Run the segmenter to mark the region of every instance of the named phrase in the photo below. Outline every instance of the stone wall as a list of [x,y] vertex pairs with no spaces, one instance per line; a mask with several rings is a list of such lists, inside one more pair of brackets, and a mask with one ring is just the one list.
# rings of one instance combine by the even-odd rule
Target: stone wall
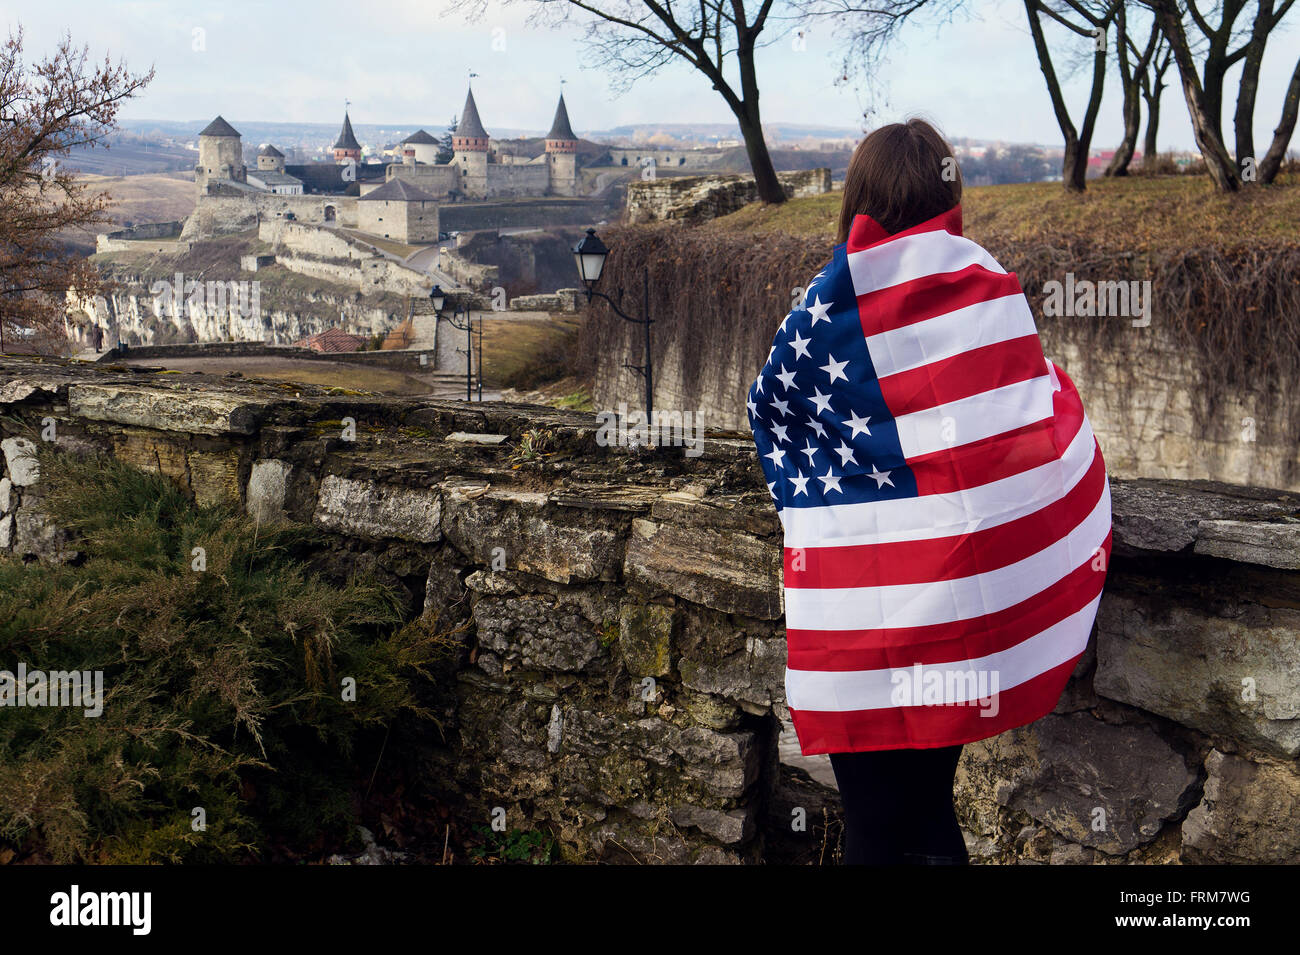
[[[1065,370],[1077,384],[1112,476],[1220,481],[1300,491],[1300,447],[1291,438],[1286,405],[1264,391],[1238,394],[1207,412],[1196,401],[1206,372],[1187,351],[1174,348],[1157,326],[1134,330],[1131,345],[1122,351],[1087,350],[1071,338],[1069,330],[1051,319],[1036,318],[1045,354]],[[704,365],[708,373],[687,378],[680,346],[675,341],[656,351],[655,406],[695,413],[708,427],[749,432],[744,399],[760,367],[738,353],[734,336],[712,338]],[[644,387],[639,377],[624,366],[641,363],[643,346],[638,328],[625,329],[621,348],[604,355],[595,373],[593,395],[599,407],[613,409],[622,401],[639,408]]]
[[335,209],[334,222],[341,226],[355,228],[357,224],[356,197],[342,196],[302,195],[293,196],[259,193],[252,190],[229,196],[203,194],[198,197],[194,212],[186,219],[181,238],[189,240],[242,232],[255,228],[263,221],[287,221],[286,216],[291,213],[301,223],[321,225],[327,223],[326,207]]
[[[569,858],[652,862],[816,860],[825,835],[820,808],[832,795],[778,760],[784,661],[779,528],[749,441],[708,436],[697,455],[598,445],[593,417],[522,405],[331,397],[307,385],[295,399],[268,385],[0,357],[0,442],[6,469],[0,487],[0,546],[9,554],[56,560],[72,558],[76,546],[41,516],[39,476],[24,453],[52,417],[59,447],[96,448],[169,475],[200,501],[229,501],[266,520],[309,522],[327,534],[323,567],[367,567],[412,590],[414,608],[464,632],[463,656],[441,732],[429,733],[426,782],[473,820],[501,806],[510,828],[552,830]],[[1300,523],[1300,496],[1210,485],[1115,480],[1114,560],[1095,635],[1056,712],[1032,725],[968,747],[959,771],[958,806],[974,858],[991,862],[1300,862],[1300,682]],[[517,451],[525,432],[544,436],[544,457]],[[791,810],[803,808],[811,821],[806,832],[791,831]],[[343,441],[339,429],[343,417],[357,420],[356,441]]]
[[[630,224],[672,219],[693,221],[711,219],[728,214],[757,199],[757,188],[753,175],[708,175],[700,176],[655,178],[630,182],[627,187],[626,222]],[[788,198],[799,198],[822,194],[832,190],[830,168],[778,172],[777,176]]]
[[320,279],[356,286],[365,296],[392,292],[402,295],[426,295],[435,280],[427,273],[408,267],[364,242],[332,228],[282,220],[263,220],[258,229],[259,240],[274,246],[277,263],[292,271]]

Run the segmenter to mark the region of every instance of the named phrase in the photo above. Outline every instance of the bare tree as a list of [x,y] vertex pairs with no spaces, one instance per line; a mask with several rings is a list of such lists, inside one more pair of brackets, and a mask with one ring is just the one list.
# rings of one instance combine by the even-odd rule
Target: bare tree
[[[542,21],[562,22],[574,19],[587,24],[588,38],[598,64],[611,70],[625,88],[677,58],[685,61],[705,76],[722,97],[737,120],[762,202],[783,203],[787,197],[776,175],[762,129],[758,76],[755,53],[773,37],[770,27],[775,0],[698,0],[696,4],[675,5],[672,0],[523,0],[539,8]],[[472,14],[481,14],[484,0],[459,0],[457,7]]]
[[1152,19],[1146,44],[1141,50],[1135,45],[1130,27],[1127,5],[1121,4],[1116,14],[1116,50],[1123,91],[1124,136],[1104,174],[1108,177],[1126,176],[1135,151],[1141,124],[1141,107],[1145,90],[1149,88],[1149,71],[1162,35],[1157,23]]
[[[1107,62],[1107,38],[1110,28],[1124,0],[1111,0],[1105,4],[1088,3],[1077,0],[1063,0],[1061,12],[1041,0],[1023,0],[1041,70],[1045,78],[1056,118],[1064,139],[1063,180],[1066,190],[1081,191],[1085,190],[1090,147],[1104,91]],[[1076,127],[1070,115],[1043,27],[1044,17],[1089,40],[1093,45],[1093,69],[1091,86],[1081,125]]]
[[[1178,68],[1196,139],[1218,189],[1235,192],[1245,182],[1273,182],[1295,128],[1296,110],[1292,104],[1300,93],[1300,61],[1296,66],[1273,141],[1263,161],[1256,162],[1253,127],[1259,73],[1269,37],[1295,5],[1295,0],[1257,0],[1253,17],[1248,26],[1240,22],[1249,0],[1220,0],[1214,6],[1217,22],[1193,0],[1143,0],[1152,8],[1169,42]],[[1236,141],[1235,163],[1227,147],[1222,128],[1225,84],[1227,72],[1239,63],[1243,64],[1233,124]],[[1199,71],[1195,60],[1198,46],[1204,47]]]
[[1154,163],[1158,150],[1158,134],[1162,97],[1167,85],[1164,81],[1164,77],[1172,62],[1172,51],[1158,23],[1153,21],[1152,29],[1157,38],[1157,44],[1147,73],[1141,77],[1142,95],[1147,111],[1147,121],[1143,148],[1144,166]]
[[66,35],[52,55],[31,66],[23,58],[23,33],[20,26],[0,48],[0,338],[13,342],[15,333],[49,342],[60,337],[64,298],[71,287],[88,296],[100,291],[99,273],[84,259],[70,253],[59,240],[60,231],[105,222],[110,196],[92,191],[62,161],[72,149],[96,146],[114,128],[119,106],[153,79],[153,71],[142,75],[130,74],[123,63],[91,64],[88,48],[76,49]]

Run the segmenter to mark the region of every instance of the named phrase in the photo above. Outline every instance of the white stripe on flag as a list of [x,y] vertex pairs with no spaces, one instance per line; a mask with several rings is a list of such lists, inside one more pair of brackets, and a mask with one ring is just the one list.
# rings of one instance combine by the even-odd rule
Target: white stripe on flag
[[1067,534],[1041,550],[1021,560],[984,573],[953,579],[911,584],[850,588],[785,588],[786,618],[789,629],[832,630],[859,630],[866,619],[881,628],[913,628],[955,622],[1005,610],[1045,590],[1091,559],[1111,531],[1111,512],[1109,494],[1104,492],[1090,513]]
[[[978,693],[964,692],[970,674],[988,673],[987,686],[991,689],[991,675],[997,673],[997,691],[1004,692],[1068,661],[1085,649],[1100,599],[1100,595],[1086,606],[1059,622],[1013,647],[979,658],[923,666],[923,672],[960,673],[967,678],[951,680],[944,679],[945,703],[961,703],[980,698]],[[826,671],[786,670],[786,692],[788,705],[795,710],[848,712],[892,707],[896,673],[900,682],[912,682],[914,671],[908,667],[865,671]]]
[[894,419],[903,456],[909,459],[934,452],[965,445],[1051,418],[1054,413],[1052,384],[1044,368],[1041,376],[990,390],[972,396],[900,416]]
[[1037,334],[1034,319],[1024,295],[1018,293],[973,304],[924,321],[865,337],[876,374],[880,378],[906,371],[988,345]]
[[963,237],[938,230],[895,239],[876,247],[851,253],[847,259],[855,291],[859,295],[939,273],[953,272],[976,264],[998,274],[1006,274],[1004,270],[990,254],[977,244]]
[[1067,494],[1087,474],[1096,452],[1096,440],[1086,418],[1061,458],[987,484],[948,493],[838,505],[782,508],[780,516],[785,532],[785,546],[789,548],[864,545],[955,536],[1006,523],[1034,512]]

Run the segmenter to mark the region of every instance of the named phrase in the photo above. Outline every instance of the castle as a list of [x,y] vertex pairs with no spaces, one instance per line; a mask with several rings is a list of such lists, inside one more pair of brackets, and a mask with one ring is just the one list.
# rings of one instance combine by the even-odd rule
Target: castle
[[199,133],[199,158],[195,173],[198,201],[195,214],[185,225],[185,238],[241,231],[266,218],[284,218],[322,225],[337,224],[408,243],[436,242],[439,238],[437,204],[460,200],[579,195],[578,140],[572,129],[562,93],[540,155],[528,158],[499,150],[483,125],[471,88],[453,137],[450,161],[441,161],[438,141],[422,129],[401,142],[399,162],[366,163],[346,110],[341,131],[331,150],[333,161],[285,165],[285,155],[273,145],[265,144],[256,156],[256,168],[246,168],[241,135],[220,115]]

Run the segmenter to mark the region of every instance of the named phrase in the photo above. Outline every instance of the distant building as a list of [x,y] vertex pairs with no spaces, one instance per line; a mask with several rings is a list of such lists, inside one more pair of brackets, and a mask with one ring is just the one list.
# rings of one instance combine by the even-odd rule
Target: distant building
[[199,160],[196,169],[196,180],[200,193],[204,192],[208,183],[214,180],[226,180],[243,182],[246,170],[243,160],[240,134],[219,115],[199,133]]
[[357,204],[357,227],[359,231],[409,244],[437,242],[439,237],[438,201],[435,197],[400,179],[394,179],[362,195]]
[[435,164],[440,146],[437,140],[424,130],[419,130],[401,142],[401,157],[404,162],[409,163]]
[[257,170],[262,171],[284,172],[285,166],[285,155],[271,144],[265,144],[259,152],[257,158]]
[[301,180],[282,171],[259,169],[246,174],[246,181],[250,185],[277,195],[302,195],[304,191],[304,186]]
[[361,336],[347,333],[336,327],[332,327],[320,333],[299,340],[293,343],[293,347],[308,348],[314,351],[324,353],[335,353],[354,352],[362,349],[367,340]]
[[345,117],[340,134],[333,147],[333,158],[336,163],[342,163],[351,160],[360,163],[361,155],[361,147],[354,134],[348,114],[345,110]]
[[720,148],[662,149],[654,147],[612,147],[609,151],[613,165],[644,168],[653,167],[662,171],[709,169],[714,168],[724,159],[726,150]]

